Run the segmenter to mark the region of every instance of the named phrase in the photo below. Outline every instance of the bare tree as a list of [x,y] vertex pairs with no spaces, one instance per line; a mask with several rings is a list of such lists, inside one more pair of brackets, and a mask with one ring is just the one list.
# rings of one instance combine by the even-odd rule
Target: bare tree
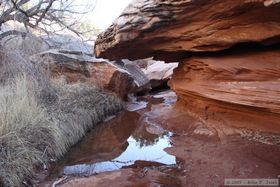
[[[79,24],[79,20],[81,15],[91,12],[94,8],[95,2],[94,0],[90,1],[79,1],[80,4],[77,4],[78,1],[72,0],[0,0],[0,32],[3,24],[9,21],[14,21],[23,24],[27,32],[34,29],[42,31],[46,33],[52,32],[59,31],[66,29],[73,32],[79,36],[81,36],[84,32],[73,28],[77,28],[77,24]],[[12,35],[25,35],[26,32],[22,32],[15,30],[9,30],[0,34],[0,40],[7,36]],[[85,4],[81,4],[82,2],[87,3]]]

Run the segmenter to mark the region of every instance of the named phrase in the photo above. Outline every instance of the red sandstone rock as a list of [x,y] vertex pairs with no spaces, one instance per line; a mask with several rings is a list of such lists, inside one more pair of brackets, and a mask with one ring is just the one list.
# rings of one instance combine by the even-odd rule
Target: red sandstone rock
[[41,63],[45,67],[52,78],[64,77],[68,83],[82,82],[86,82],[93,85],[96,85],[109,91],[113,92],[117,95],[122,98],[126,98],[128,93],[139,91],[146,88],[146,86],[149,86],[149,81],[147,78],[138,66],[121,67],[107,60],[103,59],[98,59],[79,52],[54,50],[50,50],[38,54],[31,57],[32,62]]
[[[177,1],[167,0],[152,0],[148,1],[136,0],[127,8],[114,24],[98,37],[95,48],[96,55],[110,59],[121,58],[129,58],[134,59],[152,56],[161,60],[182,62],[176,70],[170,83],[171,87],[179,97],[177,106],[186,111],[194,117],[202,120],[204,124],[235,126],[260,129],[275,132],[280,132],[280,73],[280,51],[276,46],[280,41],[280,7],[279,0],[181,0]],[[273,44],[277,44],[272,47],[267,47]]]
[[97,39],[95,48],[95,52],[98,57],[102,57],[110,59],[120,59],[124,58],[137,59],[153,56],[158,59],[169,61],[169,60],[176,61],[184,58],[187,52],[198,52],[217,51],[229,48],[239,43],[250,42],[257,42],[265,45],[279,42],[280,38],[280,4],[276,4],[280,0],[181,0],[177,1],[167,0],[136,0],[128,6],[119,18],[104,32]]
[[174,72],[170,85],[172,89],[176,92],[179,99],[179,103],[183,104],[185,109],[201,117],[206,123],[219,124],[226,124],[229,126],[244,126],[245,123],[247,128],[256,128],[276,132],[280,132],[280,65],[280,50],[265,50],[267,51],[246,52],[237,52],[215,56],[194,57],[184,60]]
[[280,63],[280,50],[273,50],[271,51],[267,51],[249,52],[211,57],[195,57],[185,60],[175,72],[172,80],[170,84],[177,93],[183,92],[184,94],[188,93],[199,96],[221,101],[228,103],[253,107],[270,112],[280,113]]

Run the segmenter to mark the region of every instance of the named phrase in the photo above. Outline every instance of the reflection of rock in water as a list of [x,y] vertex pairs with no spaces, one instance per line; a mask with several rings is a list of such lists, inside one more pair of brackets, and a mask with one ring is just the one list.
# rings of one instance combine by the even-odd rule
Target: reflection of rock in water
[[[110,171],[117,170],[125,166],[132,166],[137,160],[146,161],[150,161],[168,165],[172,164],[176,164],[176,157],[168,154],[163,150],[166,148],[171,146],[170,139],[172,133],[164,130],[156,121],[151,118],[150,111],[153,108],[157,105],[161,105],[165,100],[160,97],[156,98],[152,96],[147,96],[146,101],[145,108],[134,111],[126,111],[121,113],[116,117],[105,122],[95,129],[85,137],[83,141],[71,149],[67,157],[58,163],[55,169],[52,170],[53,177],[58,174],[71,175],[91,175],[97,172]],[[169,102],[164,104],[170,106]],[[136,105],[139,101],[135,101]]]
[[73,148],[71,150],[64,160],[59,163],[56,169],[60,170],[59,166],[63,167],[66,165],[71,165],[100,162],[108,160],[112,160],[113,158],[118,157],[121,153],[125,151],[128,145],[127,140],[133,132],[137,127],[137,122],[140,116],[140,115],[135,112],[127,112],[119,114],[119,116],[107,122],[103,125],[95,129],[89,134],[85,137],[83,141],[78,144]]
[[119,141],[120,142],[126,142],[126,141],[135,130],[138,126],[138,121],[141,115],[135,112],[126,112],[124,113],[123,113],[118,117],[115,119],[111,121],[111,128],[114,133],[114,134]]
[[[137,142],[138,146],[143,147],[152,145],[156,144],[159,140],[159,139],[165,137],[163,136],[168,135],[168,132],[166,131],[161,131],[161,133],[154,133],[147,129],[153,128],[147,125],[141,125],[140,127],[136,129],[132,136]],[[154,128],[156,127],[152,127]]]

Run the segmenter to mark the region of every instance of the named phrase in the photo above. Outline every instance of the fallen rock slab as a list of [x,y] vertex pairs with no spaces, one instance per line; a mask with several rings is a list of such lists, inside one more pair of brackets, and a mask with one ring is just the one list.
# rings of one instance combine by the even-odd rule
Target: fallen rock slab
[[96,85],[109,91],[113,92],[117,95],[122,98],[126,98],[128,93],[134,92],[137,90],[141,89],[142,84],[140,84],[138,79],[136,79],[137,75],[133,74],[136,71],[128,71],[107,60],[103,59],[98,59],[91,56],[86,55],[81,52],[60,50],[49,50],[32,56],[31,59],[34,62],[42,64],[49,74],[51,78],[55,78],[64,77],[68,83],[83,82],[87,82]]
[[132,91],[135,93],[140,92],[148,92],[151,88],[150,81],[146,74],[140,69],[140,66],[132,61],[130,61],[126,59],[122,59],[122,60],[115,61],[114,64],[115,64],[123,69],[124,69],[130,73],[134,80],[136,84],[136,88]]

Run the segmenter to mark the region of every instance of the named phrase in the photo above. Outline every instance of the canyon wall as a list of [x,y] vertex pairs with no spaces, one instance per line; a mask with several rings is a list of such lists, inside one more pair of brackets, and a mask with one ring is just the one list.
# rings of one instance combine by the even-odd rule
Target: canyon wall
[[201,117],[204,122],[215,126],[220,125],[244,127],[260,129],[276,132],[280,132],[280,62],[280,49],[271,50],[241,51],[237,51],[226,54],[214,56],[193,57],[184,60],[174,72],[172,79],[169,84],[179,97],[179,101],[178,105],[182,104],[184,109],[191,113]]
[[179,66],[174,72],[172,79],[169,84],[176,93],[178,97],[177,107],[187,111],[207,125],[216,125],[235,126],[276,132],[280,132],[280,29],[280,5],[278,0],[178,0],[135,0],[109,28],[99,36],[96,42],[95,51],[97,56],[113,60],[125,58],[133,59],[144,58],[152,56],[157,59],[171,62],[176,61],[180,62]]

